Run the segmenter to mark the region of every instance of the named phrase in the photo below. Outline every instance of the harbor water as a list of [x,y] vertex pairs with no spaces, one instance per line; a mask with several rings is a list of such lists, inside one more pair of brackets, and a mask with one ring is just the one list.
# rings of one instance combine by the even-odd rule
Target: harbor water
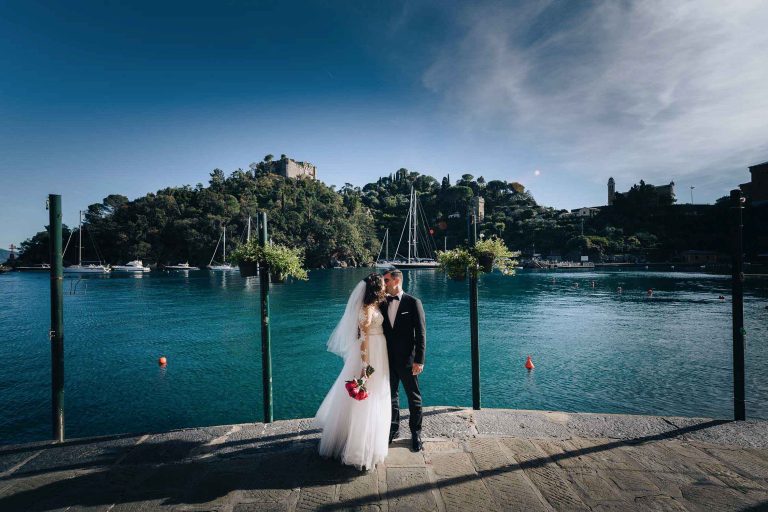
[[[730,277],[717,275],[646,271],[520,271],[515,277],[481,276],[479,297],[482,407],[732,418],[732,358]],[[94,276],[81,280],[65,278],[65,421],[67,437],[165,430],[184,427],[262,421],[261,359],[258,278],[242,278],[236,273],[192,272],[184,273],[155,272],[134,276]],[[271,292],[275,419],[312,417],[343,363],[325,350],[326,340],[342,313],[350,290],[369,270],[312,270],[309,281],[272,285]],[[49,275],[13,272],[0,276],[0,333],[0,443],[16,443],[50,438]],[[420,379],[425,405],[471,406],[468,283],[452,281],[436,270],[406,271],[405,289],[423,300],[428,330],[426,368]],[[768,278],[749,278],[745,290],[745,322],[747,345],[747,417],[768,419]],[[536,368],[529,372],[523,366],[529,354]],[[157,365],[159,356],[167,357],[167,368]]]

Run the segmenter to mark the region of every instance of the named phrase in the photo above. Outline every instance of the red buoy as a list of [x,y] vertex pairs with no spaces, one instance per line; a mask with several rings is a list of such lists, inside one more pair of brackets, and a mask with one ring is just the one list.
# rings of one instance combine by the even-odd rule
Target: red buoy
[[530,355],[526,357],[528,358],[527,359],[525,364],[525,368],[529,370],[531,370],[535,368]]
[[159,365],[162,366],[166,366],[167,364],[167,360],[165,356],[161,356],[158,361]]

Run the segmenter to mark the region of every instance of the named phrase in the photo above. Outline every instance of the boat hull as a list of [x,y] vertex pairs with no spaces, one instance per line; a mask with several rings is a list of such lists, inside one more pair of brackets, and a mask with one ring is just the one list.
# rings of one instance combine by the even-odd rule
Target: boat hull
[[63,269],[63,273],[84,274],[108,274],[110,271],[110,269],[104,267],[98,266],[79,266],[75,265]]
[[437,269],[439,266],[437,262],[412,262],[410,263],[393,263],[393,267],[400,269]]

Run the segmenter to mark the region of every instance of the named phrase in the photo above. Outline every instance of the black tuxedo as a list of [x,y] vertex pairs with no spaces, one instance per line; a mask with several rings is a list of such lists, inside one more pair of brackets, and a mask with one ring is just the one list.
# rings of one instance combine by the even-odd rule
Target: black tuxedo
[[412,367],[413,363],[424,364],[426,347],[426,325],[423,307],[420,300],[410,295],[403,293],[395,318],[394,326],[390,323],[388,311],[390,305],[385,302],[380,305],[381,312],[384,317],[383,328],[386,339],[390,371],[390,378],[392,401],[392,419],[391,430],[396,431],[399,427],[399,384],[401,380],[407,395],[410,413],[409,425],[412,433],[420,433],[422,423],[422,401],[418,383],[418,376],[412,375]]

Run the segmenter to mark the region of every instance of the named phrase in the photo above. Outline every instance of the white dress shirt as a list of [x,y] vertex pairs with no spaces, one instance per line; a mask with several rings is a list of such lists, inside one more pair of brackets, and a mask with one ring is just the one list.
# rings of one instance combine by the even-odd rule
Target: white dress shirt
[[388,317],[390,321],[390,325],[394,326],[395,321],[398,309],[404,292],[402,290],[396,295],[398,298],[398,300],[393,300],[388,303]]

